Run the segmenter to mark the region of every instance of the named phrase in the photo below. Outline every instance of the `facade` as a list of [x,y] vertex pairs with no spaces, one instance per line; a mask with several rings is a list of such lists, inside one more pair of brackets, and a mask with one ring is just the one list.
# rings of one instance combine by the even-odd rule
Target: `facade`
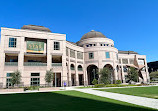
[[118,49],[114,47],[114,41],[108,38],[100,32],[95,31],[93,30],[83,35],[80,41],[76,43],[71,43],[73,42],[66,41],[66,35],[64,34],[52,33],[48,28],[41,26],[29,25],[25,25],[20,29],[6,28],[2,27],[1,30],[0,59],[1,57],[0,64],[0,87],[7,87],[11,85],[10,80],[10,76],[14,71],[19,70],[22,76],[21,85],[27,86],[34,85],[43,85],[47,84],[44,78],[45,78],[46,70],[52,69],[54,73],[54,80],[52,84],[58,86],[63,86],[65,82],[67,86],[90,85],[94,78],[98,79],[99,76],[97,75],[96,71],[101,69],[107,67],[112,71],[111,78],[111,82],[117,80],[121,80],[123,84],[127,82],[126,76],[127,74],[127,67],[135,67],[141,69],[139,78],[138,82],[149,82],[149,76],[147,68],[146,55],[139,55],[138,53],[131,51],[118,51]]

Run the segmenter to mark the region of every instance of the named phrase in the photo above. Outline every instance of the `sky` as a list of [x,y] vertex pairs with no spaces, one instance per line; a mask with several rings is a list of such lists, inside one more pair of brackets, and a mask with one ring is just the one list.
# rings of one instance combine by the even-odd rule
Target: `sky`
[[67,40],[70,41],[75,42],[79,41],[82,36],[89,31],[94,30],[102,32],[107,38],[114,40],[115,46],[117,49],[122,50],[129,51],[129,50],[137,52],[142,55],[147,55],[147,62],[158,61],[158,4],[158,0],[0,0],[0,27],[4,27],[20,29],[24,25],[28,25],[30,24],[44,26],[50,29],[54,33],[59,33],[66,34]]

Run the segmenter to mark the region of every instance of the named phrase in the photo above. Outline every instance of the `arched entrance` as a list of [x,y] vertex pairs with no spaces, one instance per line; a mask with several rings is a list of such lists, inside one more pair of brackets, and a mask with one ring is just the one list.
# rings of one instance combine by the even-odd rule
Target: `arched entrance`
[[111,84],[115,83],[114,70],[112,66],[113,65],[107,64],[103,67],[106,68],[108,68],[110,70],[111,74],[110,73],[111,79],[111,81],[110,79],[111,83]]
[[92,81],[95,79],[99,80],[98,79],[99,77],[97,73],[98,69],[99,68],[95,65],[89,65],[87,68],[87,73],[88,81],[88,85],[92,85]]

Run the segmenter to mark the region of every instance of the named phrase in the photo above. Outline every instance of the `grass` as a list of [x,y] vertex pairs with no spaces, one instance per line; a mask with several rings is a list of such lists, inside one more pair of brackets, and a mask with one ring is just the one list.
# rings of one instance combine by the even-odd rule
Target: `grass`
[[12,94],[0,95],[0,111],[155,111],[155,109],[152,109],[123,102],[106,98],[88,94],[83,93],[75,91],[55,91],[57,92],[38,93],[18,94]]
[[111,92],[117,93],[130,95],[139,96],[145,97],[158,99],[158,86],[154,86],[150,87],[138,87],[124,88],[117,88],[103,89],[98,89],[96,90]]

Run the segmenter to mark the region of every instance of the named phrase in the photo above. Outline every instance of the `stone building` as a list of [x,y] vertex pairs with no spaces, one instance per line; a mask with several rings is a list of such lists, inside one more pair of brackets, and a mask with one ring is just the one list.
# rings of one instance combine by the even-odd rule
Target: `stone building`
[[149,76],[147,68],[146,55],[139,55],[138,53],[131,51],[120,51],[114,47],[114,41],[108,38],[100,32],[93,30],[83,35],[79,42],[73,43],[66,40],[66,34],[53,33],[47,28],[42,26],[30,25],[25,25],[20,29],[6,28],[2,27],[1,30],[0,59],[1,57],[0,64],[0,85],[3,87],[7,87],[11,85],[10,80],[10,76],[14,71],[19,70],[21,73],[22,77],[21,81],[21,85],[29,86],[32,85],[46,85],[45,78],[46,70],[52,69],[54,73],[54,80],[52,84],[58,86],[63,86],[64,82],[69,86],[90,85],[94,78],[98,79],[97,70],[102,68],[107,67],[112,71],[111,77],[113,81],[121,79],[122,83],[126,83],[127,67],[133,67],[141,69],[141,75],[138,82],[149,82]]

